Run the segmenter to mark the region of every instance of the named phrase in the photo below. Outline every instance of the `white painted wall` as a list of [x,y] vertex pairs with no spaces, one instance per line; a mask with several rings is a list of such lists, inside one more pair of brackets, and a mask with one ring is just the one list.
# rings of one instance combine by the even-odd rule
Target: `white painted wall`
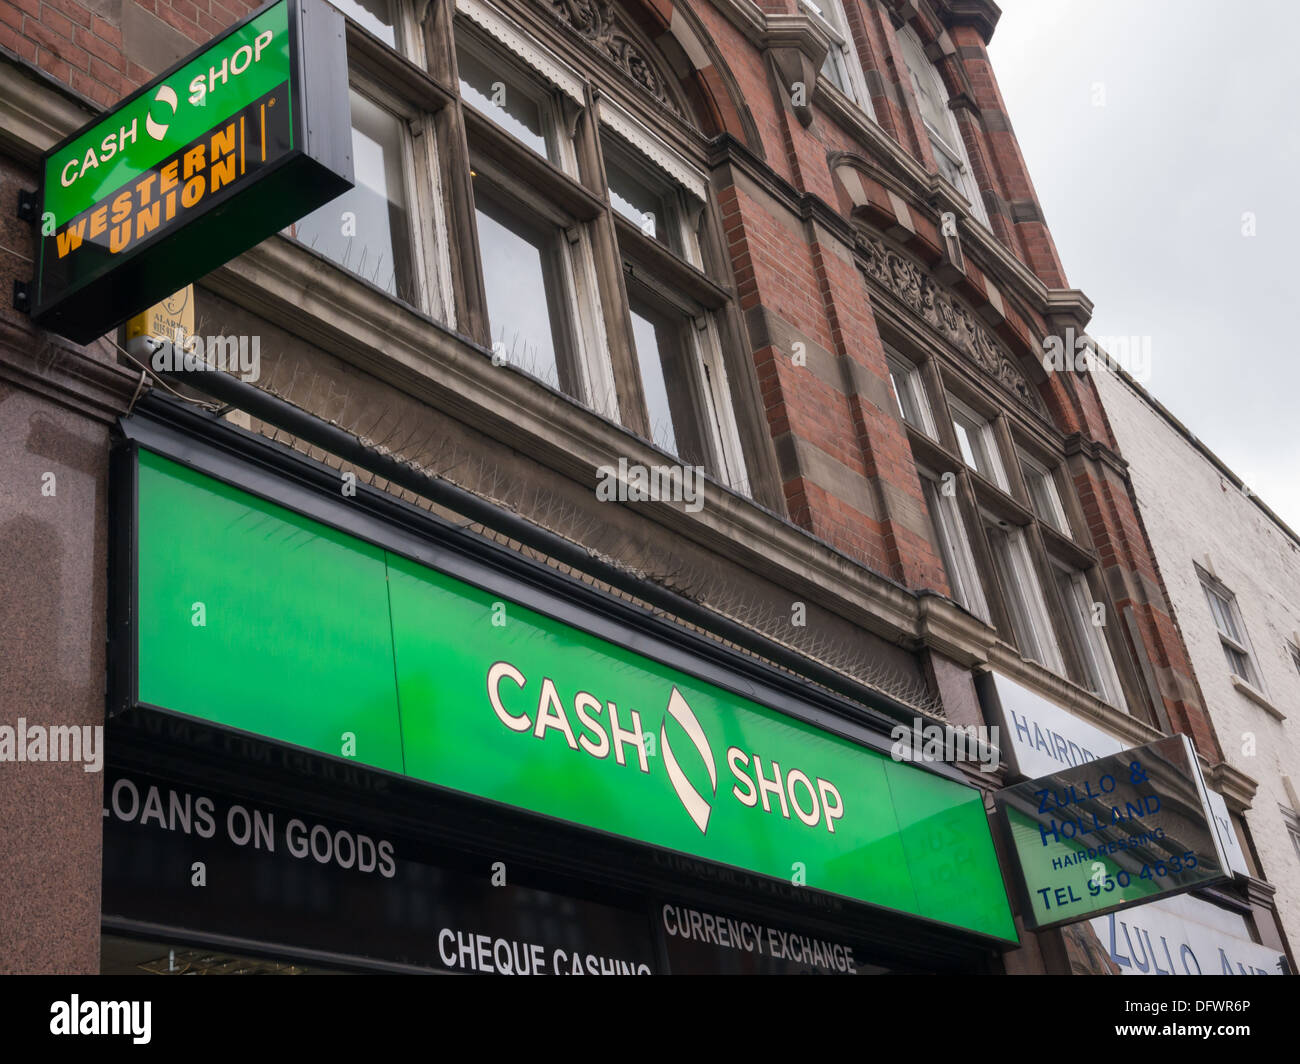
[[[1281,807],[1293,809],[1300,786],[1300,674],[1287,649],[1288,642],[1300,642],[1300,546],[1141,395],[1107,370],[1094,373],[1122,455],[1128,462],[1140,510],[1226,760],[1260,784],[1246,819],[1267,881],[1277,888],[1276,903],[1292,947],[1300,943],[1300,860],[1284,822]],[[1194,562],[1209,569],[1235,594],[1266,700],[1288,718],[1282,723],[1234,685]],[[1249,737],[1254,736],[1255,750],[1250,754]],[[1289,778],[1293,792],[1288,794],[1284,779]]]

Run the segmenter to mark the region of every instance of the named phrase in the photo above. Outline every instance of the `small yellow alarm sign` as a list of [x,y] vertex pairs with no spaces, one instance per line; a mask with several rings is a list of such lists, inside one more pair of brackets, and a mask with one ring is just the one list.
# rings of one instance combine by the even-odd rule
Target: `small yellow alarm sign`
[[194,331],[194,301],[193,286],[189,285],[127,321],[125,331],[128,351],[138,345],[132,342],[141,339],[157,338],[181,347]]

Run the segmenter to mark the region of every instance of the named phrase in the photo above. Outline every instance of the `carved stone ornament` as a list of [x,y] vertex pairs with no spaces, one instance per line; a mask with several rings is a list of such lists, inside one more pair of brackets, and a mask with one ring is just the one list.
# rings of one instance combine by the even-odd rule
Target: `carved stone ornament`
[[669,110],[680,117],[681,111],[656,68],[643,53],[641,46],[618,26],[614,13],[614,6],[610,0],[543,0],[554,15],[574,30],[590,45],[611,60]]
[[993,336],[975,317],[922,269],[875,238],[863,236],[862,245],[867,254],[866,274],[911,309],[937,332],[969,357],[1040,416],[1046,416],[1044,406],[1036,390]]

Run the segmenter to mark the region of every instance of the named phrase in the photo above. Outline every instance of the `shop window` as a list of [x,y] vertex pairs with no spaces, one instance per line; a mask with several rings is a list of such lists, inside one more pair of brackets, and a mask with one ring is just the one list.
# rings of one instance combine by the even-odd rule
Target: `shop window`
[[1021,454],[1021,467],[1032,508],[1039,519],[1065,535],[1069,535],[1070,531],[1054,473],[1049,468],[1026,455]]
[[989,614],[960,508],[955,497],[944,493],[939,481],[931,474],[922,472],[922,483],[935,544],[938,548],[956,601],[975,615],[988,622]]
[[900,414],[906,422],[932,439],[936,437],[934,421],[920,370],[891,350],[887,350],[887,359],[891,383]]
[[952,422],[960,453],[967,465],[976,470],[990,482],[1007,492],[1009,484],[1000,458],[993,426],[972,409],[950,397],[949,404],[952,415]]
[[1262,691],[1261,681],[1252,656],[1235,596],[1221,582],[1197,565],[1197,570],[1231,673],[1257,690]]
[[831,40],[820,74],[851,100],[857,104],[874,120],[875,112],[853,41],[841,0],[800,0],[800,5],[814,17]]
[[985,527],[994,564],[1016,643],[1021,655],[1042,665],[1059,675],[1065,675],[1065,669],[1045,599],[1024,531],[988,516]]
[[1084,573],[1055,566],[1055,574],[1068,628],[1082,673],[1076,680],[1102,700],[1118,708],[1125,708],[1120,683],[1102,626],[1097,622],[1106,620],[1104,611],[1097,610]]
[[910,26],[905,26],[897,33],[913,90],[939,172],[968,200],[976,217],[987,226],[989,222],[974,176],[955,116],[950,107],[947,91],[938,70],[926,55],[921,39]]

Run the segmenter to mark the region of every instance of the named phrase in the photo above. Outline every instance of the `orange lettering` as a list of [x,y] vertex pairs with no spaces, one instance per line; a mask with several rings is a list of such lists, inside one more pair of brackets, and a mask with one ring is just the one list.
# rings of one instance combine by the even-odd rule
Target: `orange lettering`
[[149,206],[140,209],[136,216],[136,240],[140,239],[159,225],[159,213],[160,203],[156,201]]
[[57,234],[58,257],[61,259],[81,245],[87,220],[83,218],[78,222]]
[[107,206],[102,206],[94,210],[90,217],[90,222],[89,237],[93,240],[98,236],[104,232],[107,227]]
[[120,223],[130,215],[132,207],[132,196],[130,192],[123,192],[116,197],[112,203],[112,221],[115,225]]
[[163,167],[160,173],[160,183],[159,190],[160,194],[175,188],[179,181],[178,171],[179,169],[179,160],[174,160]]
[[140,200],[141,204],[148,204],[153,195],[151,191],[153,183],[158,176],[156,172],[151,171],[140,179],[137,184],[137,189],[140,194]]
[[188,180],[197,172],[205,169],[205,149],[204,145],[198,145],[184,154],[184,178]]
[[213,135],[210,142],[211,150],[211,164],[215,165],[217,159],[224,155],[232,153],[234,149],[235,139],[235,125],[233,121],[226,129]]
[[218,164],[214,162],[210,169],[211,183],[211,190],[214,194],[223,184],[228,184],[235,180],[235,169],[236,157],[232,154]]
[[203,175],[198,175],[187,182],[181,193],[182,204],[187,208],[193,207],[203,196],[205,192],[205,179]]
[[131,227],[129,220],[116,226],[111,230],[109,243],[110,253],[115,254],[125,249],[130,241]]

